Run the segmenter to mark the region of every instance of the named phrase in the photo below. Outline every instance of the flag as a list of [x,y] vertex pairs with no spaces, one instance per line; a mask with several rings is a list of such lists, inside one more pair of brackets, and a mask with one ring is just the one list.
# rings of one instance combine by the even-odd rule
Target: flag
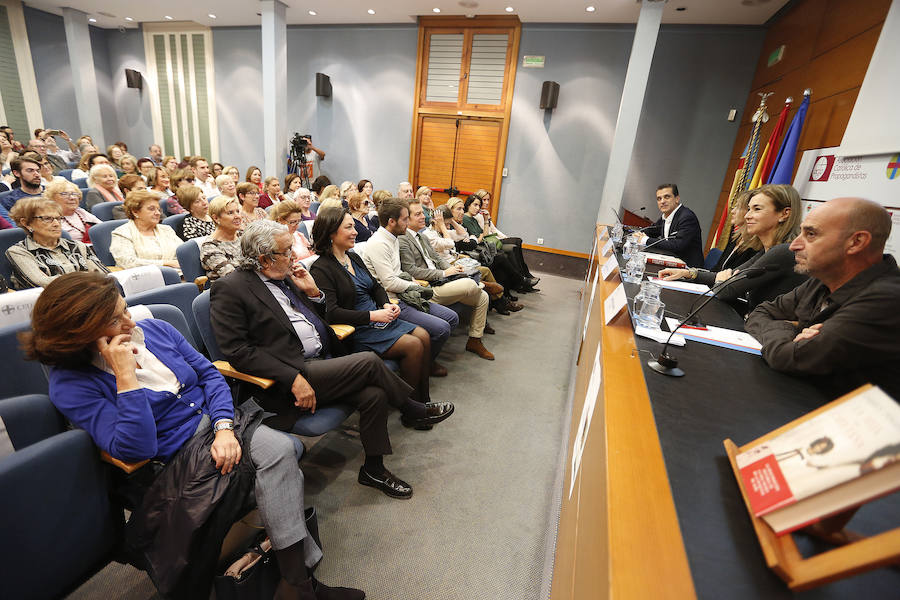
[[810,95],[805,95],[804,99],[798,109],[786,134],[767,182],[773,184],[791,184],[795,160],[801,134],[810,101]]
[[778,147],[787,119],[788,113],[791,107],[791,102],[785,102],[779,118],[766,146],[765,154],[765,158],[761,160],[761,166],[759,182],[757,186],[751,186],[750,190],[763,184],[767,181],[775,162],[776,154],[775,148]]

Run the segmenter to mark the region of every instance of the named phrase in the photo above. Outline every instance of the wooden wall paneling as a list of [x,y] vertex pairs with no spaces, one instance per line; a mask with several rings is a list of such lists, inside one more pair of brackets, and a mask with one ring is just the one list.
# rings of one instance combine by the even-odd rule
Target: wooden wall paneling
[[820,99],[854,88],[859,88],[864,78],[881,30],[881,26],[876,26],[817,57],[807,67],[808,72],[807,76],[811,82],[814,98]]
[[[420,137],[418,143],[419,152],[416,172],[410,180],[416,187],[424,185],[441,188],[448,187],[452,179],[454,152],[457,133],[456,118],[452,117],[422,116],[420,120]],[[436,194],[435,200],[446,200],[447,194]]]
[[[501,121],[460,119],[459,140],[455,168],[454,185],[463,192],[473,193],[479,189],[492,189],[495,170],[498,168],[498,157],[501,127]],[[492,205],[497,203],[492,201]]]
[[417,46],[417,65],[415,81],[416,99],[416,107],[413,111],[411,133],[411,148],[409,166],[408,180],[415,186],[420,185],[416,183],[416,175],[418,171],[418,149],[421,135],[420,128],[421,117],[418,108],[421,104],[421,94],[423,94],[423,84],[425,73],[425,48],[427,44],[427,37],[425,34],[425,27],[418,27]]
[[[842,139],[860,88],[857,87],[829,97],[817,102],[811,103],[808,115],[815,118],[808,118],[801,136],[799,146],[801,151],[810,149],[839,146]],[[801,157],[798,151],[797,164]]]
[[[769,27],[757,65],[756,71],[751,87],[755,89],[766,83],[774,80],[786,73],[807,64],[813,56],[813,49],[824,19],[825,2],[821,0],[802,0]],[[769,54],[781,45],[786,45],[783,59],[771,67],[766,66]]]
[[870,28],[881,25],[891,4],[891,0],[828,0],[827,5],[823,11],[824,17],[821,29],[813,50],[813,55],[817,56],[836,47],[848,39],[865,31]]

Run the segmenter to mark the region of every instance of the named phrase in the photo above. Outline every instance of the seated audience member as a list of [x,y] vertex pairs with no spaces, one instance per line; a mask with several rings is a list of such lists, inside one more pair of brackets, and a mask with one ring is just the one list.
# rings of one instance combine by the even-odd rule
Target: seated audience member
[[288,200],[294,200],[296,191],[302,187],[302,180],[297,173],[289,173],[285,176],[284,183],[284,197]]
[[263,193],[262,182],[262,176],[261,171],[258,167],[254,166],[250,166],[246,173],[245,182],[250,182],[257,186],[258,193]]
[[137,163],[137,159],[133,156],[129,154],[126,154],[121,157],[120,165],[123,175],[132,174],[139,174]]
[[[419,233],[426,229],[424,211],[419,201],[409,202],[409,217],[407,229],[403,235],[398,235],[401,269],[413,277],[430,282],[433,293],[433,302],[446,306],[459,302],[473,308],[469,325],[469,337],[465,349],[487,360],[494,360],[494,355],[483,346],[482,337],[485,332],[492,333],[492,329],[486,329],[486,319],[489,308],[490,300],[486,291],[482,290],[474,280],[463,275],[463,268],[442,259],[436,254],[425,236]],[[454,276],[458,278],[448,282],[443,281]]]
[[119,189],[117,176],[115,171],[111,165],[102,163],[91,166],[90,175],[87,182],[90,188],[85,195],[84,202],[85,207],[88,211],[94,206],[103,202],[119,202],[124,201],[124,197]]
[[[48,365],[52,403],[77,427],[85,429],[100,449],[123,461],[156,459],[166,464],[157,479],[130,517],[138,539],[149,540],[138,550],[154,570],[183,585],[185,570],[201,570],[200,581],[212,581],[216,560],[198,555],[199,533],[223,540],[231,524],[245,514],[250,485],[283,576],[276,591],[276,598],[331,598],[362,600],[364,592],[343,588],[331,589],[312,579],[308,570],[323,557],[306,528],[304,517],[303,474],[297,467],[293,446],[288,437],[260,424],[263,410],[251,401],[235,409],[227,383],[208,360],[200,354],[167,322],[151,319],[134,322],[112,279],[93,273],[68,274],[47,287],[35,304],[31,331],[21,338],[27,356]],[[172,522],[192,522],[183,531],[162,533],[158,528]],[[180,568],[170,564],[172,555],[182,558]],[[165,548],[154,545],[160,534],[166,541]],[[179,490],[170,498],[159,490]],[[206,454],[211,460],[196,460],[198,453]],[[202,598],[209,590],[196,591]]]
[[473,216],[482,228],[488,235],[492,234],[497,235],[502,244],[502,250],[506,253],[511,256],[515,264],[519,266],[524,276],[529,279],[535,279],[535,286],[538,278],[534,278],[524,258],[522,250],[522,239],[517,237],[509,237],[497,228],[495,224],[491,221],[490,205],[492,198],[491,193],[484,189],[479,189],[474,193],[481,200],[481,210]]
[[[452,221],[451,211],[445,207],[440,207],[433,212],[434,218],[431,225],[418,233],[426,238],[438,257],[450,264],[454,263],[460,258],[455,249],[455,243],[448,235],[448,231],[444,223],[445,215],[447,220]],[[482,282],[491,302],[490,307],[495,309],[499,314],[509,315],[511,311],[515,312],[522,309],[522,305],[510,302],[504,294],[505,288],[498,283],[491,269],[482,265],[478,267]]]
[[166,200],[166,211],[169,216],[188,212],[182,205],[177,197],[180,190],[186,188],[195,187],[195,176],[192,170],[188,169],[178,169],[170,176],[169,187],[173,194]]
[[38,154],[43,164],[45,160],[48,164],[48,173],[44,175],[45,179],[52,180],[53,175],[66,168],[66,163],[61,158],[54,156],[52,158],[48,155],[46,142],[40,136],[44,130],[36,130],[37,134],[35,139],[30,140],[26,151]]
[[415,193],[415,197],[421,204],[425,212],[426,220],[426,226],[430,226],[433,218],[435,207],[433,203],[431,188],[427,186],[420,186]]
[[900,352],[900,312],[896,309],[900,296],[900,273],[894,256],[882,254],[892,226],[890,214],[875,202],[858,198],[837,198],[817,207],[807,214],[801,225],[801,234],[789,245],[795,254],[797,271],[809,275],[809,279],[797,288],[757,307],[748,318],[744,327],[762,343],[762,356],[771,367],[779,371],[812,376],[813,382],[822,386],[830,397],[837,397],[866,383],[876,384],[895,399],[900,398],[900,381],[896,369],[896,359]]
[[216,186],[219,194],[232,199],[237,200],[236,191],[237,184],[229,173],[224,173],[216,178]]
[[745,190],[736,197],[730,213],[732,229],[727,243],[719,259],[710,271],[718,272],[727,269],[733,269],[742,264],[754,256],[761,247],[759,239],[746,233],[746,226],[745,217],[749,209],[749,200],[755,194],[757,190]]
[[[379,211],[379,219],[381,226],[372,236],[367,243],[364,258],[365,265],[370,274],[374,275],[391,299],[398,299],[398,294],[425,294],[421,299],[423,305],[427,304],[429,312],[425,312],[401,299],[398,305],[401,309],[400,318],[423,328],[428,332],[431,340],[432,369],[431,376],[447,376],[447,369],[434,360],[459,320],[457,314],[452,310],[433,302],[428,302],[426,296],[430,297],[431,292],[430,288],[423,288],[413,281],[410,275],[402,272],[398,237],[404,234],[407,228],[409,219],[409,206],[406,200],[390,198],[383,201]],[[404,280],[403,275],[410,278]]]
[[60,181],[54,181],[45,188],[43,197],[54,201],[59,205],[62,217],[61,226],[62,230],[68,233],[72,240],[80,241],[86,244],[91,243],[88,233],[89,227],[100,222],[97,217],[79,206],[82,196],[81,192],[76,185],[64,179]]
[[54,201],[47,198],[26,198],[17,203],[11,214],[17,224],[27,232],[26,238],[7,249],[6,256],[12,270],[11,285],[18,290],[45,286],[55,278],[62,274],[77,271],[93,271],[108,273],[90,247],[79,241],[67,240],[61,236],[61,225],[62,219],[60,206]]
[[407,200],[413,200],[415,197],[413,190],[412,183],[405,181],[398,184],[398,192],[397,197]]
[[644,230],[647,245],[654,244],[652,251],[673,255],[682,259],[690,267],[702,267],[704,262],[702,247],[702,235],[696,214],[681,203],[677,185],[673,184],[663,184],[657,187],[656,198],[662,217],[651,226]]
[[362,242],[366,242],[373,235],[373,225],[369,218],[369,211],[366,202],[367,198],[364,193],[351,191],[348,197],[348,209],[350,214],[354,221],[354,225],[357,232],[357,241]]
[[[538,291],[535,287],[540,279],[528,275],[527,266],[522,255],[520,246],[513,244],[503,244],[502,240],[490,221],[489,216],[486,221],[480,213],[481,207],[481,199],[474,194],[467,197],[463,204],[464,213],[462,219],[463,226],[477,244],[482,242],[493,245],[499,251],[493,262],[497,263],[497,257],[502,255],[511,268],[507,269],[522,277],[520,281],[515,277],[509,277],[509,283],[516,286],[511,288],[507,285],[507,281],[501,280],[504,286],[522,293],[527,293]],[[482,220],[477,220],[480,215]]]
[[210,172],[214,179],[218,177],[219,175],[223,174],[224,168],[222,164],[217,162],[213,162],[210,166]]
[[97,164],[110,164],[108,157],[104,154],[96,152],[89,152],[83,154],[78,166],[74,169],[70,175],[73,181],[82,178],[89,178],[89,172],[92,167]]
[[[241,180],[240,172],[236,166],[226,166],[223,170],[223,174],[231,176],[236,186]],[[219,185],[218,178],[217,180],[217,186]]]
[[200,256],[202,265],[210,281],[218,279],[235,270],[241,257],[240,238],[243,228],[240,206],[237,200],[220,195],[212,199],[209,203],[209,214],[216,226],[212,234],[202,243]]
[[288,230],[292,237],[293,242],[292,246],[295,262],[309,257],[314,254],[310,241],[297,229],[302,220],[300,209],[297,203],[289,200],[285,200],[272,207],[269,216],[270,219],[287,226]]
[[0,202],[0,216],[10,222],[9,213],[15,204],[23,198],[36,197],[41,197],[43,193],[43,187],[41,183],[41,158],[37,153],[27,152],[14,159],[12,167],[12,174],[20,185],[7,194]]
[[209,198],[217,194],[218,190],[216,185],[215,176],[210,170],[210,166],[207,160],[203,157],[199,156],[194,156],[190,162],[190,167],[193,171],[196,178],[195,185],[202,188],[207,198]]
[[343,356],[343,348],[324,320],[324,297],[307,271],[294,268],[292,260],[292,240],[285,226],[268,220],[252,223],[241,237],[242,261],[238,270],[215,282],[211,289],[211,322],[220,350],[235,368],[276,381],[272,387],[255,393],[264,409],[277,415],[266,420],[270,426],[288,430],[303,413],[331,403],[353,404],[360,412],[360,437],[367,457],[358,477],[359,483],[377,488],[391,497],[408,498],[413,494],[411,486],[397,478],[384,467],[383,456],[392,452],[387,430],[388,405],[400,410],[405,424],[422,427],[440,422],[451,415],[454,407],[448,403],[422,404],[411,399],[412,388],[388,369],[376,354],[367,352]]
[[373,351],[385,358],[398,360],[400,367],[400,375],[415,391],[415,398],[422,403],[430,403],[429,376],[431,368],[430,339],[425,329],[399,319],[400,307],[391,303],[385,291],[365,268],[362,258],[349,250],[353,247],[357,233],[351,216],[342,207],[325,210],[314,226],[317,253],[319,257],[311,266],[310,273],[325,296],[326,317],[329,322],[354,325],[355,331],[349,339],[354,352]]
[[[801,200],[796,190],[788,185],[765,185],[753,190],[745,220],[745,233],[754,247],[759,246],[759,250],[749,259],[733,269],[725,269],[716,273],[695,268],[687,269],[664,269],[659,272],[660,277],[667,280],[685,279],[712,286],[728,279],[751,267],[765,268],[775,264],[778,268],[756,277],[738,280],[730,284],[719,293],[718,298],[736,304],[736,309],[742,314],[751,311],[761,302],[770,300],[795,288],[806,280],[806,275],[793,272],[794,256],[788,245],[798,234],[801,209]],[[739,300],[746,300],[746,308]]]
[[259,198],[259,207],[265,209],[284,200],[284,196],[281,190],[281,185],[277,178],[278,177],[270,176],[265,178],[263,186],[264,193]]
[[4,132],[0,132],[0,169],[6,170],[11,168],[10,164],[19,154],[13,150],[13,146]]
[[339,188],[339,196],[345,208],[348,206],[346,204],[348,195],[356,186],[352,181],[344,181]]
[[125,153],[122,148],[115,144],[114,144],[107,147],[106,152],[111,164],[118,169],[121,165],[121,160]]
[[374,204],[375,217],[377,220],[377,211],[383,201],[388,198],[392,197],[391,193],[387,190],[376,190],[372,196],[372,200]]
[[111,236],[110,251],[118,267],[129,268],[146,265],[159,265],[179,268],[175,253],[177,248],[182,242],[171,227],[160,223],[161,214],[157,195],[149,191],[134,191],[127,196],[124,203],[124,208],[129,221],[113,230]]
[[[342,205],[340,189],[334,185],[328,185],[321,190],[318,197],[318,201],[322,206],[328,200],[336,200]],[[321,209],[320,205],[319,209]]]
[[[143,190],[147,190],[147,186],[142,176],[136,175],[124,175],[118,179],[118,186],[124,198],[132,191]],[[113,206],[112,213],[112,219],[123,219],[127,218],[123,205]]]
[[46,131],[41,135],[46,145],[47,155],[59,158],[65,166],[61,169],[67,169],[69,165],[76,164],[81,157],[77,147],[65,131],[59,131],[59,135],[66,143],[69,149],[61,149],[58,145],[54,135],[50,135],[49,131]]
[[40,166],[41,180],[41,185],[45,187],[54,181],[61,180],[65,180],[65,178],[60,176],[54,176],[53,171],[53,167],[47,157],[42,157]]
[[236,195],[241,207],[241,213],[244,228],[251,223],[258,220],[264,220],[268,217],[264,209],[258,207],[259,191],[256,185],[252,182],[242,182],[236,186]]
[[167,172],[170,176],[179,168],[179,163],[175,156],[169,155],[163,158],[162,165]]
[[317,213],[311,209],[311,203],[312,199],[310,190],[301,187],[296,192],[294,199],[294,201],[300,209],[301,219],[304,221],[314,221]]
[[203,190],[199,187],[191,185],[180,188],[176,195],[181,207],[189,213],[185,218],[181,227],[183,240],[187,240],[211,235],[217,226],[208,213],[208,203]]
[[310,186],[311,194],[316,201],[321,201],[321,197],[323,190],[332,184],[329,178],[324,175],[320,175],[315,178]]
[[163,166],[163,151],[161,147],[157,144],[153,144],[148,147],[148,154],[145,158],[151,160],[154,166]]
[[138,171],[146,184],[152,175],[153,171],[155,167],[151,159],[144,157],[137,160]]
[[167,199],[174,195],[170,188],[170,183],[171,183],[169,171],[163,167],[155,167],[153,175],[148,182],[149,190],[157,195],[157,199]]
[[[365,203],[368,209],[374,206],[372,199],[372,195],[374,190],[373,185],[371,181],[366,179],[362,179],[357,184],[357,190],[365,195]],[[349,195],[348,197],[348,203],[349,201]]]

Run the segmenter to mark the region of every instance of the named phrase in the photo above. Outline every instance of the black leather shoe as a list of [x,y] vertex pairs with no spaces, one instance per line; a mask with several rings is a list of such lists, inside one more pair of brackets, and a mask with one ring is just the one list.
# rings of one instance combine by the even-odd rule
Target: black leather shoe
[[506,296],[510,302],[517,302],[519,298],[510,293],[507,293],[507,296]]
[[504,298],[499,299],[501,300],[492,301],[491,305],[494,310],[500,315],[508,316],[511,312],[507,309],[509,302]]
[[528,286],[533,288],[538,284],[540,280],[539,278],[531,277],[525,277],[525,282]]
[[496,333],[494,329],[488,324],[486,323],[483,331],[484,331],[485,334],[489,334],[492,335]]
[[363,485],[373,487],[380,490],[385,494],[391,497],[403,499],[407,499],[412,496],[413,490],[409,484],[397,478],[385,468],[380,476],[375,476],[366,471],[364,464],[360,469],[358,478],[358,482]]
[[330,587],[312,577],[312,586],[317,600],[365,600],[365,592],[354,588],[336,587]]
[[455,408],[453,404],[449,402],[430,402],[425,404],[426,416],[417,419],[413,418],[408,418],[404,415],[401,416],[401,421],[405,426],[417,428],[429,426],[429,427],[446,419],[453,414]]

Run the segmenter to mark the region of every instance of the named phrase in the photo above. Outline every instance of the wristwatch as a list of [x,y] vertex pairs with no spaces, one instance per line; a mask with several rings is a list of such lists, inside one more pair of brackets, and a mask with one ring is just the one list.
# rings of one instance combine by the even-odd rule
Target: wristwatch
[[217,433],[222,430],[234,430],[234,424],[232,420],[226,419],[221,419],[215,423],[214,428],[214,433]]

